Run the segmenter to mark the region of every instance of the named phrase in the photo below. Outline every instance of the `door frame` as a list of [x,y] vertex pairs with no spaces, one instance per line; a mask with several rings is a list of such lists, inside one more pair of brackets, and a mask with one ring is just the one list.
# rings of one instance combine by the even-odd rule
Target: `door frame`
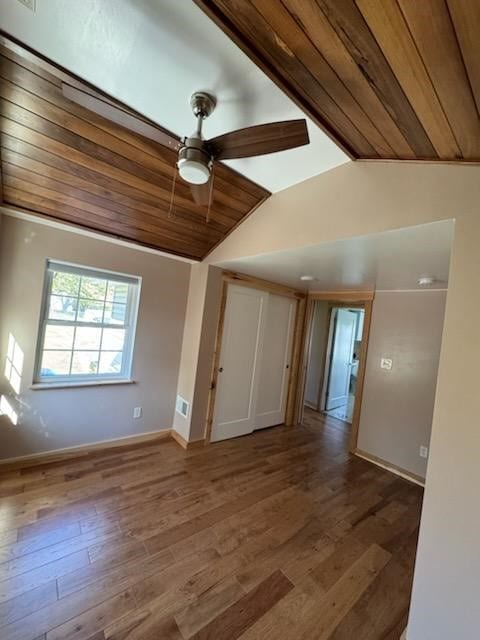
[[[332,355],[332,349],[334,344],[335,334],[335,330],[333,320],[333,313],[335,309],[348,308],[355,308],[364,310],[364,303],[346,303],[342,302],[338,303],[333,302],[329,302],[328,311],[328,321],[329,329],[327,335],[327,342],[325,352],[324,374],[321,388],[319,390],[317,405],[317,411],[321,412],[326,410],[325,407],[327,400],[327,395],[329,383]],[[363,327],[362,329],[362,339],[363,337]]]
[[215,343],[215,347],[208,400],[205,430],[205,444],[209,445],[211,441],[211,434],[214,416],[218,376],[226,308],[228,288],[229,284],[235,284],[293,298],[297,301],[293,334],[291,364],[288,383],[287,400],[285,416],[285,425],[290,426],[296,423],[296,418],[299,412],[299,401],[298,386],[306,324],[305,323],[306,316],[307,296],[306,292],[237,272],[223,270],[223,283]]
[[[357,445],[366,366],[374,293],[373,291],[364,291],[362,292],[312,292],[308,294],[305,324],[305,338],[302,359],[301,374],[298,387],[299,407],[298,421],[303,422],[304,402],[306,383],[306,378],[312,334],[314,305],[317,300],[330,302],[330,307],[328,317],[331,325],[331,312],[333,307],[356,307],[363,308],[365,312],[360,353],[354,409],[351,426],[349,444],[349,449],[352,454],[357,450]],[[330,330],[327,339],[331,340]],[[327,349],[326,358],[329,354]]]

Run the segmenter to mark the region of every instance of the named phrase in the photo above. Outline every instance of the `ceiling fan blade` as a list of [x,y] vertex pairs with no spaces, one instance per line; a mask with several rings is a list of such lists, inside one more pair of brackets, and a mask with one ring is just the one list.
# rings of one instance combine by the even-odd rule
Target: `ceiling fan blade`
[[62,90],[64,97],[93,112],[100,116],[128,129],[135,133],[176,151],[181,147],[181,142],[170,134],[141,116],[124,108],[117,103],[98,93],[86,87],[81,89],[70,85],[66,83],[62,83]]
[[211,183],[212,177],[210,180],[203,184],[190,184],[191,193],[196,204],[203,206],[208,206],[210,201],[211,193]]
[[249,127],[224,134],[208,141],[209,146],[216,160],[243,158],[267,154],[286,150],[305,145],[310,142],[305,119],[296,120],[283,121]]

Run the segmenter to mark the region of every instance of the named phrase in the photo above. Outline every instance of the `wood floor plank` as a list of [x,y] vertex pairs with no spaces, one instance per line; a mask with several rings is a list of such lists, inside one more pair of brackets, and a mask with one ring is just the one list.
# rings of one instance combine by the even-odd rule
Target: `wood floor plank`
[[407,618],[422,497],[421,488],[348,453],[348,425],[309,411],[304,424],[295,428],[280,427],[197,450],[183,451],[176,443],[164,441],[93,452],[70,458],[58,458],[37,466],[0,471],[0,487],[5,482],[7,516],[0,518],[0,604],[0,637],[12,640],[169,640],[240,638],[244,640],[352,640],[396,640]]
[[276,571],[254,589],[248,593],[199,631],[192,636],[192,640],[235,640],[257,620],[292,589],[293,585],[281,571]]
[[4,602],[28,591],[39,587],[59,578],[89,565],[88,551],[85,549],[72,554],[67,555],[57,560],[8,579],[0,581],[0,602]]
[[57,600],[57,590],[55,580],[48,582],[14,597],[0,604],[0,636],[1,634],[1,627],[24,617],[28,614],[49,605]]
[[105,601],[48,632],[46,640],[88,640],[95,634],[102,633],[105,627],[116,619],[135,609],[135,601],[132,592],[128,590]]

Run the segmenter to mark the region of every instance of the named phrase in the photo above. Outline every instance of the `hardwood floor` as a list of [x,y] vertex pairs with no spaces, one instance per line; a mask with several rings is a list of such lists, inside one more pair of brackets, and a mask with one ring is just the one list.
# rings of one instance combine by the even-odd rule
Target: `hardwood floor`
[[235,640],[321,639],[344,640],[398,639],[406,624],[422,495],[422,489],[347,453],[347,434],[341,422],[307,411],[304,425],[295,428],[279,427],[207,447],[184,452],[174,441],[138,444],[122,449],[99,451],[70,460],[1,473],[0,478],[0,637],[4,640]]

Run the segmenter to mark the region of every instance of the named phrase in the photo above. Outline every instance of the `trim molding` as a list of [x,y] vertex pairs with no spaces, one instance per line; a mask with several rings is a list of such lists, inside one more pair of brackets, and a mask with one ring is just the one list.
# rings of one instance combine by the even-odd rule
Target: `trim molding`
[[282,284],[269,281],[242,273],[228,270],[223,270],[223,275],[224,281],[232,284],[236,284],[269,292],[297,299],[303,299],[307,297],[307,293],[299,289],[296,289]]
[[155,440],[161,440],[171,437],[171,429],[165,429],[151,432],[146,432],[132,436],[124,436],[92,443],[88,443],[71,447],[57,449],[0,460],[0,470],[11,467],[29,467],[69,458],[73,459],[90,452],[94,451],[124,447],[133,444]]
[[0,211],[3,215],[25,221],[45,226],[102,241],[120,246],[133,250],[156,255],[166,258],[183,262],[190,264],[196,264],[198,261],[171,253],[169,253],[131,242],[109,235],[84,229],[65,222],[61,222],[41,216],[41,214],[36,215],[16,209],[10,207],[5,205],[0,205]]
[[372,290],[364,291],[356,291],[352,290],[348,291],[315,291],[313,290],[308,292],[308,297],[312,300],[323,300],[335,302],[336,301],[357,302],[373,301],[376,292]]
[[195,448],[203,447],[205,444],[205,439],[203,438],[199,440],[188,441],[175,430],[173,428],[170,433],[172,439],[184,449],[187,450]]
[[354,455],[366,460],[401,477],[420,486],[425,487],[425,479],[418,475],[412,473],[392,463],[390,463],[372,454],[367,453],[357,448],[354,452]]

